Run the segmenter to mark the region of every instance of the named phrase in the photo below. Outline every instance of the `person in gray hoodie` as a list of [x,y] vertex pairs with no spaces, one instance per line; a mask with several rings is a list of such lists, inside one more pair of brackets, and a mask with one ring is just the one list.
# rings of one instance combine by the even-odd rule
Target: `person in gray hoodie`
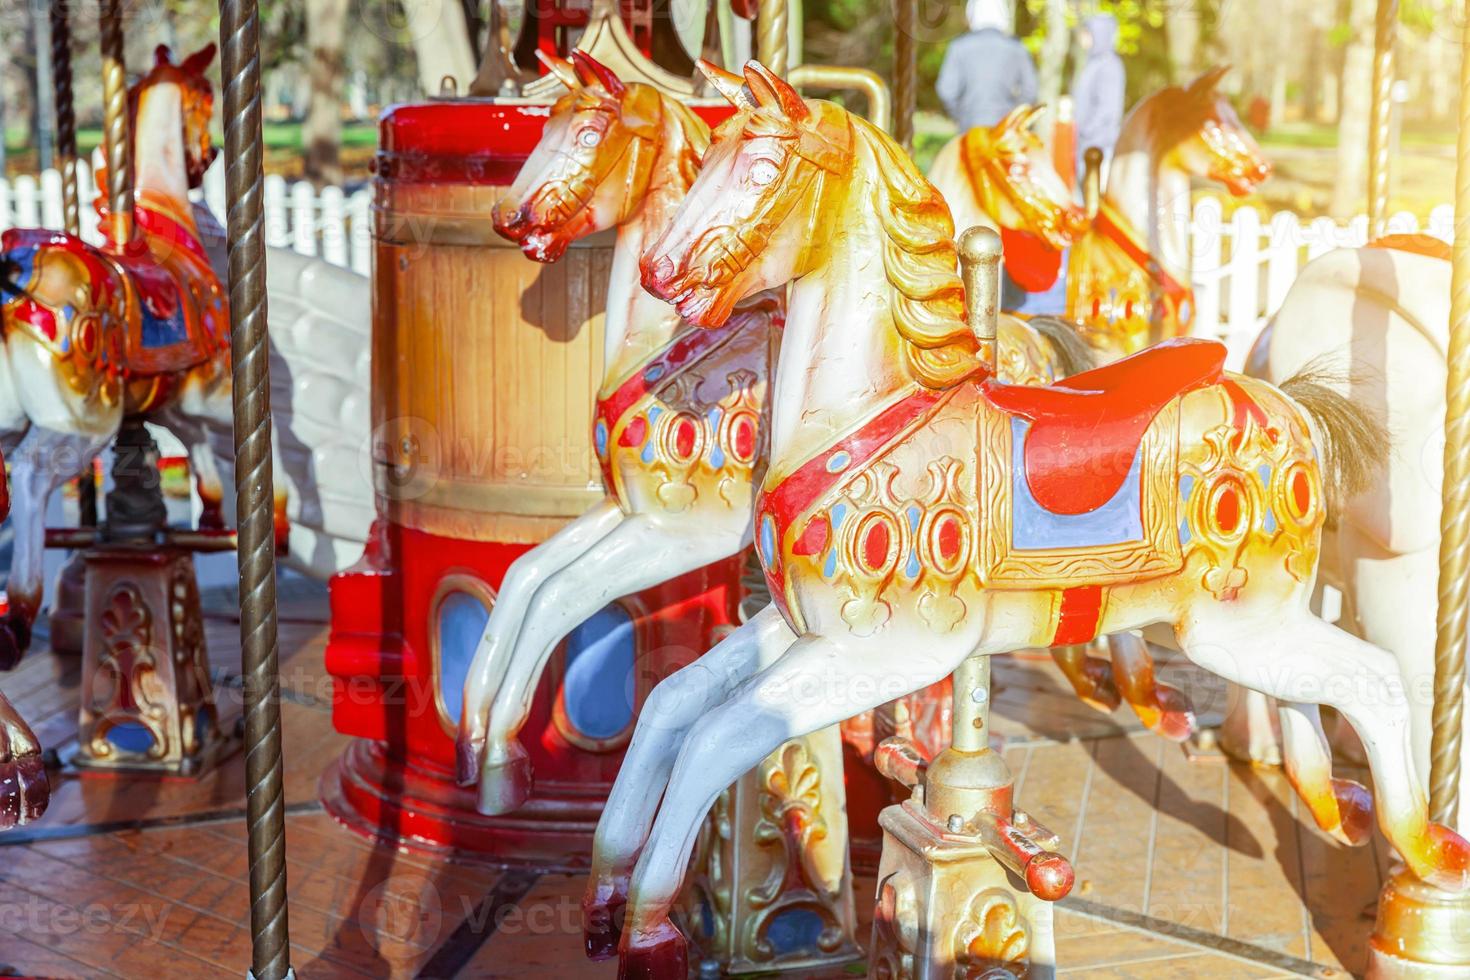
[[1033,60],[1024,45],[1012,35],[1009,9],[1005,0],[969,0],[966,10],[969,32],[956,38],[947,48],[936,85],[936,91],[947,112],[962,133],[978,126],[994,126],[1018,106],[1037,102],[1037,78]]
[[1084,176],[1083,157],[1087,148],[1096,147],[1103,151],[1105,167],[1110,158],[1119,135],[1124,111],[1126,78],[1124,65],[1114,46],[1118,29],[1116,19],[1110,14],[1098,14],[1087,19],[1082,27],[1079,39],[1087,59],[1075,79],[1073,96],[1078,180]]

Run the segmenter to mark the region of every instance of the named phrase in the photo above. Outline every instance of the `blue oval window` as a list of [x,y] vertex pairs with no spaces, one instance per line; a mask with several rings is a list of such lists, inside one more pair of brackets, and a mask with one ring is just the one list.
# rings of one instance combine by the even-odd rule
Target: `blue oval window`
[[636,655],[636,640],[632,618],[621,605],[614,603],[601,610],[576,628],[567,636],[562,697],[565,716],[576,732],[589,739],[608,739],[623,733],[633,720],[633,684]]
[[480,600],[470,593],[456,591],[448,594],[439,605],[438,618],[439,665],[438,677],[439,693],[450,723],[458,725],[462,711],[464,684],[490,612]]

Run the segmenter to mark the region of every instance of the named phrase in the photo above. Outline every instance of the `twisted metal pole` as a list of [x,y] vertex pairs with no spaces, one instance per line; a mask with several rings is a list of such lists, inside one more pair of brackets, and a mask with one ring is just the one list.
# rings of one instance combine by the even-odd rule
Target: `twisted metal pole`
[[912,153],[913,146],[917,83],[916,0],[894,0],[895,27],[894,66],[894,106],[895,114],[893,135],[906,152]]
[[1375,53],[1373,67],[1373,102],[1371,108],[1369,168],[1368,209],[1370,234],[1376,237],[1384,233],[1388,217],[1391,170],[1391,151],[1392,95],[1395,72],[1395,48],[1398,14],[1398,0],[1378,0],[1375,30]]
[[241,637],[246,751],[247,809],[254,980],[281,980],[292,975],[289,960],[282,749],[279,696],[276,583],[274,564],[272,434],[269,394],[269,350],[262,198],[263,186],[258,9],[256,0],[222,0],[220,7],[221,67],[224,84],[227,216],[236,476]]
[[54,80],[56,127],[56,157],[62,180],[63,208],[63,222],[65,230],[72,235],[80,234],[80,215],[77,161],[77,151],[69,22],[66,2],[59,1],[51,3],[50,14],[53,76]]
[[[1470,223],[1470,104],[1470,57],[1462,59],[1456,188],[1456,231],[1452,257],[1452,300],[1447,359],[1446,417],[1440,559],[1430,783],[1430,810],[1432,818],[1452,826],[1458,807],[1463,700],[1466,671],[1467,603],[1470,599]],[[1470,0],[1466,1],[1461,50],[1470,51]]]
[[788,56],[788,44],[789,14],[786,0],[760,0],[757,15],[757,59],[778,77],[785,78],[789,69]]
[[133,196],[127,84],[120,0],[102,0],[100,34],[103,72],[104,124],[104,141],[108,172],[108,203],[110,215],[110,238],[120,246],[131,240],[133,227]]

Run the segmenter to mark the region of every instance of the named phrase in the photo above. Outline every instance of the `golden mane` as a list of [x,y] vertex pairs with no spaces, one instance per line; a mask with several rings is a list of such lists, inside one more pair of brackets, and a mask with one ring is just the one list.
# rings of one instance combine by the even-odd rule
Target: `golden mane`
[[868,155],[878,194],[876,212],[885,236],[883,260],[891,291],[891,309],[894,325],[904,340],[909,370],[920,384],[937,389],[951,388],[985,369],[974,335],[965,320],[964,289],[957,272],[953,218],[943,198],[892,139],[865,120],[853,116],[857,155]]

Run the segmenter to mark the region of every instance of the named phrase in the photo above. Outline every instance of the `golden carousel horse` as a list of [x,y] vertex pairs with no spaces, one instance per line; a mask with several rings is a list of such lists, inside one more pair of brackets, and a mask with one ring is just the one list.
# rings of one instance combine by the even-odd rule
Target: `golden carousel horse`
[[[0,832],[28,823],[43,815],[49,802],[50,788],[39,743],[29,726],[4,696],[0,693]],[[9,496],[3,461],[0,461],[0,521],[9,513]]]
[[618,928],[611,911],[626,895],[623,976],[684,977],[684,940],[669,918],[701,821],[718,794],[781,743],[939,681],[972,656],[1086,641],[1097,635],[1143,628],[1227,680],[1286,699],[1333,704],[1362,736],[1378,790],[1378,824],[1414,875],[1451,891],[1470,888],[1470,843],[1427,818],[1424,790],[1414,776],[1408,709],[1392,656],[1314,617],[1309,608],[1324,520],[1380,447],[1354,441],[1352,430],[1371,431],[1359,408],[1321,387],[1291,380],[1280,388],[1223,370],[1223,345],[1182,338],[1046,388],[1007,384],[994,377],[994,339],[977,336],[965,319],[950,216],[941,198],[889,137],[832,103],[807,99],[754,61],[740,80],[706,66],[713,82],[741,111],[717,129],[701,170],[669,227],[640,260],[644,283],[699,328],[718,329],[750,295],[792,282],[772,405],[770,461],[756,504],[756,541],[776,607],[744,625],[685,671],[729,678],[719,686],[674,676],[660,684],[642,715],[598,829],[584,927],[601,941]]
[[[187,196],[215,155],[208,129],[214,97],[204,73],[216,50],[211,45],[175,66],[166,47],[159,47],[155,67],[129,91],[133,116],[136,232],[131,242],[108,241],[98,249],[62,232],[33,229],[7,231],[0,239],[0,293],[3,297],[3,333],[12,386],[0,394],[0,431],[21,439],[11,462],[16,539],[8,590],[12,655],[24,650],[42,595],[43,514],[51,491],[86,470],[128,414],[164,419],[172,410],[211,416],[227,423],[232,416],[228,302],[202,245]],[[216,486],[203,488],[216,501],[222,494]]]
[[[541,57],[569,91],[553,107],[542,138],[494,213],[497,230],[537,261],[557,261],[573,239],[617,227],[605,322],[605,367],[594,426],[594,445],[603,468],[607,499],[510,566],[467,675],[459,741],[461,781],[481,783],[479,806],[487,812],[506,812],[524,803],[531,776],[525,750],[515,741],[550,653],[566,634],[608,602],[738,553],[750,544],[753,489],[765,467],[768,424],[767,388],[784,309],[777,293],[766,293],[742,302],[726,331],[696,330],[638,284],[637,259],[681,203],[708,145],[708,127],[685,105],[646,84],[627,82],[581,51],[571,61]],[[1069,326],[1046,318],[1029,325],[1010,318],[1001,347],[1006,376],[1037,383],[1080,370],[1086,353]],[[1066,189],[1016,180],[1010,193],[1028,197],[1029,229],[1066,224],[1073,209]]]

